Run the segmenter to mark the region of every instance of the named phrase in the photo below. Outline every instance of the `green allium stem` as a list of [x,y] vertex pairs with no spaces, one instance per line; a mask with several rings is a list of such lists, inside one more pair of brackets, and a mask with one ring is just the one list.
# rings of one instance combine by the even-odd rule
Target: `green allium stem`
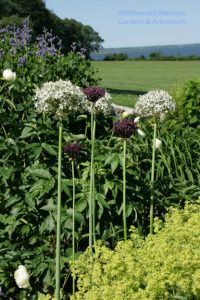
[[154,200],[154,183],[155,165],[155,154],[156,146],[155,148],[156,140],[156,132],[157,128],[156,124],[153,124],[154,130],[153,140],[152,157],[151,177],[150,194],[150,234],[153,234],[153,220]]
[[91,115],[91,157],[90,174],[90,185],[89,202],[89,243],[90,255],[92,255],[93,240],[92,235],[93,237],[93,173],[94,155],[94,137],[93,132],[94,126],[93,128],[94,120],[94,111],[92,106]]
[[95,213],[96,208],[95,195],[95,173],[94,156],[94,146],[95,140],[96,124],[96,120],[95,115],[94,113],[93,128],[93,133],[92,144],[93,160],[92,178],[92,190],[93,196],[92,194],[93,200],[93,237],[94,247],[96,243],[96,237],[95,226],[96,222]]
[[127,232],[126,215],[126,139],[124,139],[123,142],[123,218],[124,234],[124,239],[126,242],[127,238]]
[[57,211],[57,226],[56,245],[56,291],[55,296],[56,294],[56,300],[60,300],[60,248],[61,228],[61,174],[62,154],[62,124],[60,124],[59,129],[59,133],[58,152],[58,189],[57,194],[58,192]]
[[[72,253],[73,263],[73,267],[74,269],[75,261],[75,184],[74,167],[74,161],[73,158],[71,162],[72,170],[72,175],[73,191],[73,218],[72,222],[73,220],[72,236]],[[73,278],[73,284],[72,288],[73,296],[75,295],[75,278]]]

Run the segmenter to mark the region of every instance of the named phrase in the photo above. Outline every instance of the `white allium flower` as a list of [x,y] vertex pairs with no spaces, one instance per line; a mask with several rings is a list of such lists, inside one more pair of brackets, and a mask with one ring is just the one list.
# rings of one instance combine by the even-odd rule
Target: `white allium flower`
[[14,273],[14,277],[15,281],[19,288],[28,288],[29,286],[29,277],[30,277],[25,266],[23,265],[19,265],[17,270]]
[[16,78],[16,72],[14,72],[10,69],[5,69],[3,72],[3,79],[9,81],[14,81]]
[[156,149],[160,148],[160,147],[162,143],[162,141],[157,138],[155,140],[155,147]]
[[[100,112],[104,114],[104,115],[108,115],[112,113],[113,112],[112,101],[111,101],[112,99],[109,93],[106,92],[104,96],[99,99],[99,100],[95,102],[95,109],[97,113]],[[88,102],[88,107],[90,104],[90,107],[89,112],[91,109],[91,102],[87,100]]]
[[80,87],[74,85],[69,81],[60,80],[55,82],[50,81],[43,84],[42,87],[37,89],[34,99],[35,101],[35,107],[38,112],[49,112],[54,113],[59,116],[70,113],[75,112],[85,112],[88,108],[88,102]]
[[173,111],[176,109],[176,105],[172,98],[166,91],[162,90],[154,90],[142,95],[140,95],[138,100],[135,105],[135,110],[139,115],[146,116],[163,116],[166,112]]

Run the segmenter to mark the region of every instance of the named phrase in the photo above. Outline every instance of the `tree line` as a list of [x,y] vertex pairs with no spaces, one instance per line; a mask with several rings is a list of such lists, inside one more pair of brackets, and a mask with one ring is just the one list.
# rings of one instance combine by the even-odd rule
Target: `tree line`
[[19,25],[27,17],[29,17],[31,26],[33,30],[33,35],[36,36],[42,34],[44,28],[50,31],[61,39],[63,44],[63,52],[66,53],[71,50],[71,45],[75,43],[77,51],[80,51],[81,48],[86,50],[84,55],[89,56],[92,51],[99,50],[103,41],[103,40],[99,35],[91,26],[87,25],[83,25],[82,23],[75,20],[66,18],[64,19],[59,18],[55,13],[46,8],[45,2],[42,0],[0,0],[0,28],[13,24]]
[[134,60],[144,60],[163,61],[165,60],[170,61],[175,61],[194,60],[200,60],[200,56],[193,55],[185,56],[178,56],[168,55],[164,55],[160,52],[151,52],[148,57],[146,57],[143,55],[140,56],[135,58],[129,58],[129,56],[125,53],[115,53],[107,54],[104,58],[103,60],[106,61],[117,61]]

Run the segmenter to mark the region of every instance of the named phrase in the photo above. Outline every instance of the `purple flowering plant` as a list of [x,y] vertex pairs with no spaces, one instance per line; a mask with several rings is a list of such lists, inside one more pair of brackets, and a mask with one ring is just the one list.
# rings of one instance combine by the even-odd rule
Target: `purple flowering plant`
[[125,118],[117,121],[113,124],[113,132],[117,135],[122,138],[129,138],[133,133],[137,132],[138,128],[138,126],[135,122],[134,120]]
[[78,143],[69,143],[71,144],[66,144],[64,147],[64,152],[68,155],[71,160],[72,160],[76,159],[79,154],[81,150],[81,145]]

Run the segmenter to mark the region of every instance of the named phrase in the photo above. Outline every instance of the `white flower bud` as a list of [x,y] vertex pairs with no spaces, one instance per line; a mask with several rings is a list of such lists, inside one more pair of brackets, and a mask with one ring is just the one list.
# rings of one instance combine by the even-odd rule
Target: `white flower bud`
[[134,123],[139,123],[140,119],[139,115],[138,118],[137,116],[134,120]]
[[3,79],[9,81],[14,81],[16,78],[16,74],[14,71],[13,73],[11,69],[5,69],[3,72]]
[[142,130],[138,129],[137,130],[138,134],[142,136],[145,136],[146,135]]
[[17,267],[19,268],[14,272],[14,278],[19,288],[28,288],[29,286],[29,275],[25,266],[21,265]]
[[129,116],[130,115],[127,111],[123,111],[125,112],[122,112],[121,116],[123,117],[121,118],[125,118]]
[[160,147],[162,143],[162,141],[157,138],[155,140],[155,147],[156,149],[160,148]]

